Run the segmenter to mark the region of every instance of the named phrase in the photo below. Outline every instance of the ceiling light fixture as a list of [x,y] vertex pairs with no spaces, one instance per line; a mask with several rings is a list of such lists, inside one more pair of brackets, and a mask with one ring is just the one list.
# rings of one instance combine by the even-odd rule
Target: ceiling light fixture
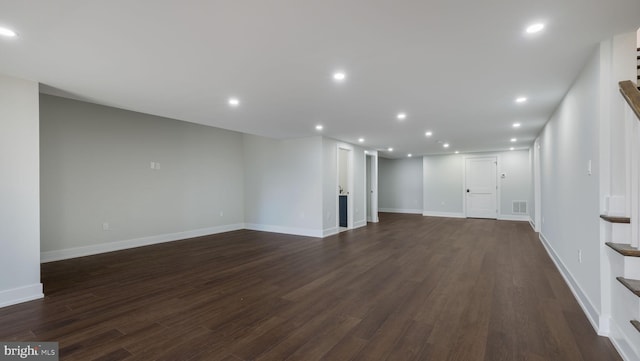
[[407,157],[411,158],[412,156],[412,155],[410,152],[408,155],[407,153]]
[[228,104],[233,107],[235,107],[239,106],[240,102],[238,98],[235,98],[233,97],[228,99]]
[[450,146],[449,143],[444,143],[443,146],[444,148],[448,148]]
[[531,25],[526,28],[526,33],[531,34],[537,33],[543,30],[545,26],[545,24],[541,23],[537,23]]
[[517,142],[517,138],[511,138],[510,141],[513,142]]
[[364,138],[360,138],[359,137],[358,142],[362,143],[366,140]]
[[398,113],[396,117],[398,120],[402,120],[406,119],[407,116],[406,113]]
[[455,154],[459,154],[459,150],[458,152],[456,149]]
[[390,146],[387,150],[390,152],[394,151],[393,150],[392,146],[391,148]]
[[520,123],[513,123],[513,128],[518,128],[522,125]]
[[513,151],[515,148],[514,147],[510,147],[510,151]]
[[425,134],[425,136],[429,137],[432,136],[432,132],[431,131],[427,131]]
[[523,103],[527,101],[527,97],[519,97],[514,100],[518,103]]
[[0,27],[0,35],[7,37],[13,37],[17,36],[17,33],[14,31],[10,29],[2,27]]
[[334,81],[339,82],[343,82],[346,78],[346,73],[340,71],[334,73],[333,76]]
[[323,125],[319,125],[321,124],[317,125],[316,124],[315,129],[319,131],[323,130]]

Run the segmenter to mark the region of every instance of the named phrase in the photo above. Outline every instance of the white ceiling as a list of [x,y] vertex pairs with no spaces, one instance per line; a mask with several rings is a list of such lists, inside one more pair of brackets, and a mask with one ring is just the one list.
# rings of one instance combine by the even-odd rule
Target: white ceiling
[[[395,148],[389,157],[413,155],[509,149],[512,136],[518,138],[516,148],[529,146],[599,42],[616,34],[635,31],[640,25],[640,0],[498,0],[482,1],[460,0],[320,0],[230,0],[226,1],[184,0],[114,0],[106,1],[62,0],[0,1],[0,26],[8,26],[20,34],[17,38],[0,39],[0,73],[38,81],[44,92],[142,112],[264,136],[284,138],[316,135],[315,124],[324,124],[323,135],[352,143],[363,136],[365,148]],[[545,31],[531,37],[524,34],[525,26],[538,21],[546,23]],[[336,69],[344,70],[349,78],[342,84],[333,83],[331,76]],[[237,96],[243,104],[235,110],[226,104],[229,96]],[[516,104],[513,99],[524,94],[530,99],[526,104]],[[400,123],[394,116],[402,110],[408,118]],[[512,129],[512,122],[522,122],[521,129]],[[446,151],[438,140],[452,143]],[[431,139],[424,136],[426,130],[434,131]]]

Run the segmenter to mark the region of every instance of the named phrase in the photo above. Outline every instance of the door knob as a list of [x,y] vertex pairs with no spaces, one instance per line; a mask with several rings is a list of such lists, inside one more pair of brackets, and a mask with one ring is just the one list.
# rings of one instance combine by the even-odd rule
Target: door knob
[[471,190],[467,189],[466,192],[469,193],[470,191]]

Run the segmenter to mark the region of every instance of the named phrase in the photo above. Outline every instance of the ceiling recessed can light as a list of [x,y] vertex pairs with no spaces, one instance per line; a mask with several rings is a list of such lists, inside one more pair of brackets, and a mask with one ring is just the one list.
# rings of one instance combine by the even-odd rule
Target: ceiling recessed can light
[[518,103],[523,103],[527,101],[527,97],[519,97],[514,100]]
[[517,142],[517,138],[511,138],[510,141],[513,142]]
[[316,131],[317,129],[318,131],[323,130],[323,125],[316,125],[315,127]]
[[521,125],[521,123],[513,123],[513,127],[515,128],[519,128]]
[[340,71],[333,73],[333,77],[334,81],[339,82],[341,82],[345,80],[346,78],[346,73],[341,71]]
[[362,143],[366,140],[364,138],[360,138],[359,137],[358,142]]
[[513,151],[515,148],[514,147],[510,147],[510,151]]
[[238,98],[233,97],[228,99],[228,104],[233,107],[235,107],[239,106],[240,102]]
[[407,157],[411,158],[412,156],[412,155],[410,152],[408,155],[407,153]]
[[537,33],[543,30],[545,26],[543,23],[538,23],[530,25],[526,29],[526,33],[530,34]]
[[425,134],[425,136],[429,137],[432,136],[432,132],[431,131],[427,131]]
[[456,149],[455,154],[459,154],[459,150],[458,152]]
[[443,146],[444,148],[448,148],[450,146],[449,143],[444,143]]
[[390,146],[387,150],[390,152],[394,151],[393,150],[392,146],[391,148]]
[[396,117],[398,120],[402,120],[406,119],[407,116],[406,113],[398,113]]
[[17,36],[17,33],[14,31],[10,29],[2,27],[0,27],[0,35],[7,37],[13,37]]

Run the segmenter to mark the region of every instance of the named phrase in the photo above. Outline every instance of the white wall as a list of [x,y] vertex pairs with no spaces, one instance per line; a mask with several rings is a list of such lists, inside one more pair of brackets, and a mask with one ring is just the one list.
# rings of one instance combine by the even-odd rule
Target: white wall
[[[530,206],[533,202],[530,201],[532,185],[531,180],[531,164],[529,150],[513,150],[515,151],[503,152],[499,156],[498,171],[500,175],[498,180],[499,184],[500,196],[499,218],[506,219],[515,219],[521,216],[523,220],[528,220],[531,213]],[[523,216],[521,214],[513,212],[513,201],[527,201],[527,215]],[[500,177],[504,172],[505,178]]]
[[463,155],[454,155],[423,156],[424,185],[423,214],[431,216],[441,216],[464,217],[463,200],[464,159]]
[[[243,227],[244,218],[243,159],[242,135],[235,132],[41,94],[41,172],[42,242],[43,260],[53,260],[214,233]],[[151,162],[160,163],[160,169],[150,169]],[[108,223],[108,230],[103,230],[103,223]]]
[[40,280],[40,218],[39,195],[39,127],[38,83],[0,75],[0,140],[0,167],[2,173],[0,183],[0,307],[7,305],[43,297]]
[[384,158],[379,158],[379,209],[383,212],[410,213],[422,214],[423,190],[423,165],[422,159],[418,158],[388,159]]
[[[290,140],[280,140],[244,134],[245,211],[246,228],[251,229],[322,237],[322,203],[323,179],[329,175],[323,173],[322,138],[317,136]],[[332,175],[337,176],[335,168]]]
[[[589,317],[597,323],[600,306],[600,255],[601,245],[599,241],[599,146],[598,135],[600,116],[599,110],[600,98],[600,61],[599,52],[592,56],[567,94],[544,128],[539,137],[541,165],[541,209],[542,213],[541,236],[551,251],[562,272],[567,276],[585,308]],[[593,176],[587,173],[588,161],[591,161]],[[579,261],[579,251],[582,256],[582,262]]]

